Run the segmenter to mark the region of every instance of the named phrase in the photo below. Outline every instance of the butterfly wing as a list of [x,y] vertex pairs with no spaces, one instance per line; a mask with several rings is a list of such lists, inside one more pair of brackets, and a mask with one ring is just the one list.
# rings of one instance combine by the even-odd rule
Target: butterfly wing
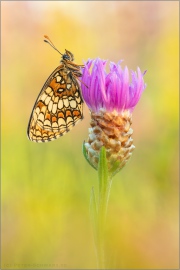
[[60,65],[59,67],[54,70],[45,83],[36,101],[31,114],[27,131],[29,139],[35,142],[46,142],[54,140],[68,132],[69,130],[81,120],[83,119],[83,101],[81,95],[80,87],[77,79],[73,76],[72,72],[64,67],[64,65]]

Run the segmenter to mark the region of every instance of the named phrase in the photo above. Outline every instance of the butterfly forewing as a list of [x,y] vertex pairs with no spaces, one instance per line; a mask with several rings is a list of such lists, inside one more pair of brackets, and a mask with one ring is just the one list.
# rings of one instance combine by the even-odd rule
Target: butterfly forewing
[[60,65],[59,67],[54,70],[54,71],[47,80],[42,89],[36,101],[30,117],[28,128],[28,135],[29,139],[35,142],[47,142],[56,139],[61,136],[68,132],[78,121],[83,119],[83,101],[81,95],[80,87],[78,82],[76,78],[72,72],[64,65]]

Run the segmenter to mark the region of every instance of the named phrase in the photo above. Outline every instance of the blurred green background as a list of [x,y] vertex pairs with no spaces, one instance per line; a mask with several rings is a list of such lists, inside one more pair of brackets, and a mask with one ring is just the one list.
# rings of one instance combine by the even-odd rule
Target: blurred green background
[[65,136],[55,141],[45,144],[36,144],[27,140],[26,131],[32,107],[41,88],[48,76],[59,64],[60,56],[48,45],[43,42],[43,34],[48,35],[59,50],[63,53],[65,48],[73,52],[75,56],[75,63],[80,64],[89,58],[101,57],[116,62],[124,58],[123,66],[127,65],[131,70],[139,66],[142,71],[148,70],[145,79],[147,87],[133,114],[133,137],[136,148],[128,165],[114,177],[108,209],[107,268],[129,269],[178,269],[178,170],[179,164],[178,145],[178,114],[179,50],[178,1],[83,1],[1,1],[1,42],[2,132],[2,269],[77,269],[96,268],[96,258],[89,216],[89,204],[91,187],[94,186],[96,191],[98,187],[96,171],[89,166],[82,155],[82,142],[88,137],[89,117],[88,109],[84,106],[84,120]]

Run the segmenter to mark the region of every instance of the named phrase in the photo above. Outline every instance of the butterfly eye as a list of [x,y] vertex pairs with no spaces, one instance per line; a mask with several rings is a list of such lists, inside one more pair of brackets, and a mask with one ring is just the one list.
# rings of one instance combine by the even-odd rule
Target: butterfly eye
[[66,60],[70,60],[70,56],[66,54],[63,54],[63,59]]

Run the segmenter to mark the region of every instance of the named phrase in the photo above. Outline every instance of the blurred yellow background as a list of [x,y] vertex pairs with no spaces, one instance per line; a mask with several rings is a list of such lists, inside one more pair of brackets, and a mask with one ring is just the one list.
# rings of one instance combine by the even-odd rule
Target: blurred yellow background
[[44,1],[1,1],[1,42],[2,132],[2,269],[77,269],[96,268],[96,258],[89,215],[89,204],[91,187],[98,188],[97,173],[87,163],[82,154],[82,142],[88,137],[89,113],[85,104],[84,113],[85,119],[76,126],[70,133],[55,141],[45,144],[36,144],[27,140],[26,131],[29,117],[36,98],[48,76],[59,65],[60,55],[49,46],[43,42],[43,34],[48,35],[59,50],[63,53],[65,48],[73,52],[75,56],[75,63],[80,64],[89,58],[99,57],[117,62],[124,58],[123,66],[127,65],[131,70],[139,66],[142,71],[148,70],[145,76],[147,87],[133,114],[134,144],[136,148],[128,165],[114,177],[109,203],[108,216],[107,267],[119,269],[178,269],[178,169],[179,163],[178,146],[178,114],[179,50],[178,1]]

